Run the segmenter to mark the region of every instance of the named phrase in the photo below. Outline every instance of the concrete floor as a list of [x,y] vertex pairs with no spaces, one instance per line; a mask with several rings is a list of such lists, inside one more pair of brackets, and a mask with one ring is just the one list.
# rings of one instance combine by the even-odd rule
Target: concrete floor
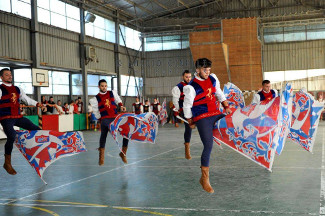
[[[45,216],[52,215],[56,216],[121,215],[251,215],[319,215],[325,212],[325,123],[321,122],[319,128],[313,154],[307,152],[293,142],[288,140],[281,156],[276,156],[272,174],[224,145],[222,149],[215,145],[212,155],[210,181],[216,193],[212,194],[205,193],[198,182],[200,177],[200,155],[202,148],[198,133],[194,131],[191,148],[193,159],[189,161],[184,158],[183,133],[185,127],[175,128],[171,125],[167,125],[159,129],[156,145],[148,144],[131,143],[127,154],[129,163],[125,166],[118,156],[119,151],[110,136],[108,140],[108,150],[104,167],[98,167],[98,151],[96,151],[100,132],[84,132],[88,152],[74,156],[61,159],[53,164],[45,171],[44,178],[48,183],[46,187],[15,147],[13,155],[13,165],[18,173],[16,176],[10,176],[1,167],[0,172],[0,215],[8,216],[15,215]],[[4,140],[0,140],[0,163],[3,163],[3,150]]]

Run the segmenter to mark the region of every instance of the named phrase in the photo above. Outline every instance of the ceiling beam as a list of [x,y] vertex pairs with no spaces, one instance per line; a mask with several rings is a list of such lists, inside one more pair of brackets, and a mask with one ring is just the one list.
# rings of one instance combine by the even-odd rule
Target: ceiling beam
[[184,6],[189,9],[190,7],[181,0],[178,0],[178,2],[182,4]]
[[142,6],[141,5],[134,2],[135,1],[127,0],[123,0],[132,5],[133,5],[133,6],[138,8],[143,11],[152,15],[154,15],[154,13],[146,8]]
[[173,13],[173,11],[169,9],[169,8],[162,4],[157,0],[150,0],[154,2],[159,6],[165,9],[166,10],[167,10],[172,13]]

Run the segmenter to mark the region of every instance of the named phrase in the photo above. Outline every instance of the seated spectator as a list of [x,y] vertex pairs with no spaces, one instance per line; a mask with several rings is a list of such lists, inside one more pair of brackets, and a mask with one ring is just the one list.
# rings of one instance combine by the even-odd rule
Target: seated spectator
[[77,109],[79,108],[78,105],[78,99],[76,99],[74,104],[74,108],[73,113],[76,114],[80,114],[79,110]]
[[47,114],[53,114],[54,107],[55,103],[53,98],[51,95],[49,102],[47,104]]

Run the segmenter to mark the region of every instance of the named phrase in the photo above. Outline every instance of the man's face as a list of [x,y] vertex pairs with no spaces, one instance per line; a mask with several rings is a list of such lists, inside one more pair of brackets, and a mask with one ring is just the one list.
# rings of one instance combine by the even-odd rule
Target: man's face
[[207,79],[209,76],[211,72],[211,67],[207,68],[202,68],[196,69],[197,74],[200,78],[205,79]]
[[184,82],[188,84],[191,80],[192,76],[191,78],[191,73],[185,73],[183,77]]
[[139,98],[136,98],[136,102],[138,103],[139,102]]
[[6,69],[3,73],[3,75],[1,77],[2,82],[7,83],[12,83],[12,76],[11,71],[7,70]]
[[52,98],[50,98],[50,102],[53,102],[55,100]]
[[147,105],[149,105],[149,101],[148,101],[144,103]]
[[267,93],[269,92],[271,88],[271,84],[270,83],[268,84],[263,84],[263,88],[262,86],[263,90],[264,91]]
[[61,101],[58,101],[57,103],[60,107],[61,105]]
[[154,103],[157,103],[158,102],[157,99],[154,99]]
[[79,98],[78,100],[79,104],[81,102],[81,98]]
[[107,92],[107,83],[105,82],[101,82],[99,86],[100,92],[104,93]]

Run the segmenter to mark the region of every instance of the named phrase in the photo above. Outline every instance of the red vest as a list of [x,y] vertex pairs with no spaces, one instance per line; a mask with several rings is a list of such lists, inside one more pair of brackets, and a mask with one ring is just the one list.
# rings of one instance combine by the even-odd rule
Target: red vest
[[179,89],[181,93],[180,96],[178,104],[179,102],[179,106],[180,110],[182,110],[184,101],[185,95],[183,92],[183,90],[184,86],[188,85],[186,83],[182,81],[183,82],[180,82],[177,86]]
[[100,112],[101,118],[101,119],[108,118],[115,118],[117,115],[117,105],[116,105],[114,96],[112,91],[108,91],[104,94],[100,94],[99,92],[96,96],[97,102],[98,100],[98,108]]
[[22,118],[22,116],[20,113],[20,91],[18,87],[11,85],[13,86],[7,86],[3,84],[0,86],[1,92],[2,90],[2,95],[0,99],[0,121],[4,119],[11,118]]
[[157,116],[159,112],[158,107],[160,104],[161,103],[156,103],[155,105],[154,103],[152,104],[153,110],[152,110]]
[[220,110],[219,109],[216,104],[216,99],[215,95],[216,91],[216,80],[210,75],[208,79],[204,80],[200,80],[196,78],[193,79],[190,83],[193,87],[195,89],[196,95],[194,99],[193,108],[192,106],[193,121],[197,121],[203,118],[205,118],[221,114]]
[[143,104],[140,103],[136,104],[138,103],[133,103],[134,108],[135,112],[135,114],[140,114],[141,112],[141,105]]

